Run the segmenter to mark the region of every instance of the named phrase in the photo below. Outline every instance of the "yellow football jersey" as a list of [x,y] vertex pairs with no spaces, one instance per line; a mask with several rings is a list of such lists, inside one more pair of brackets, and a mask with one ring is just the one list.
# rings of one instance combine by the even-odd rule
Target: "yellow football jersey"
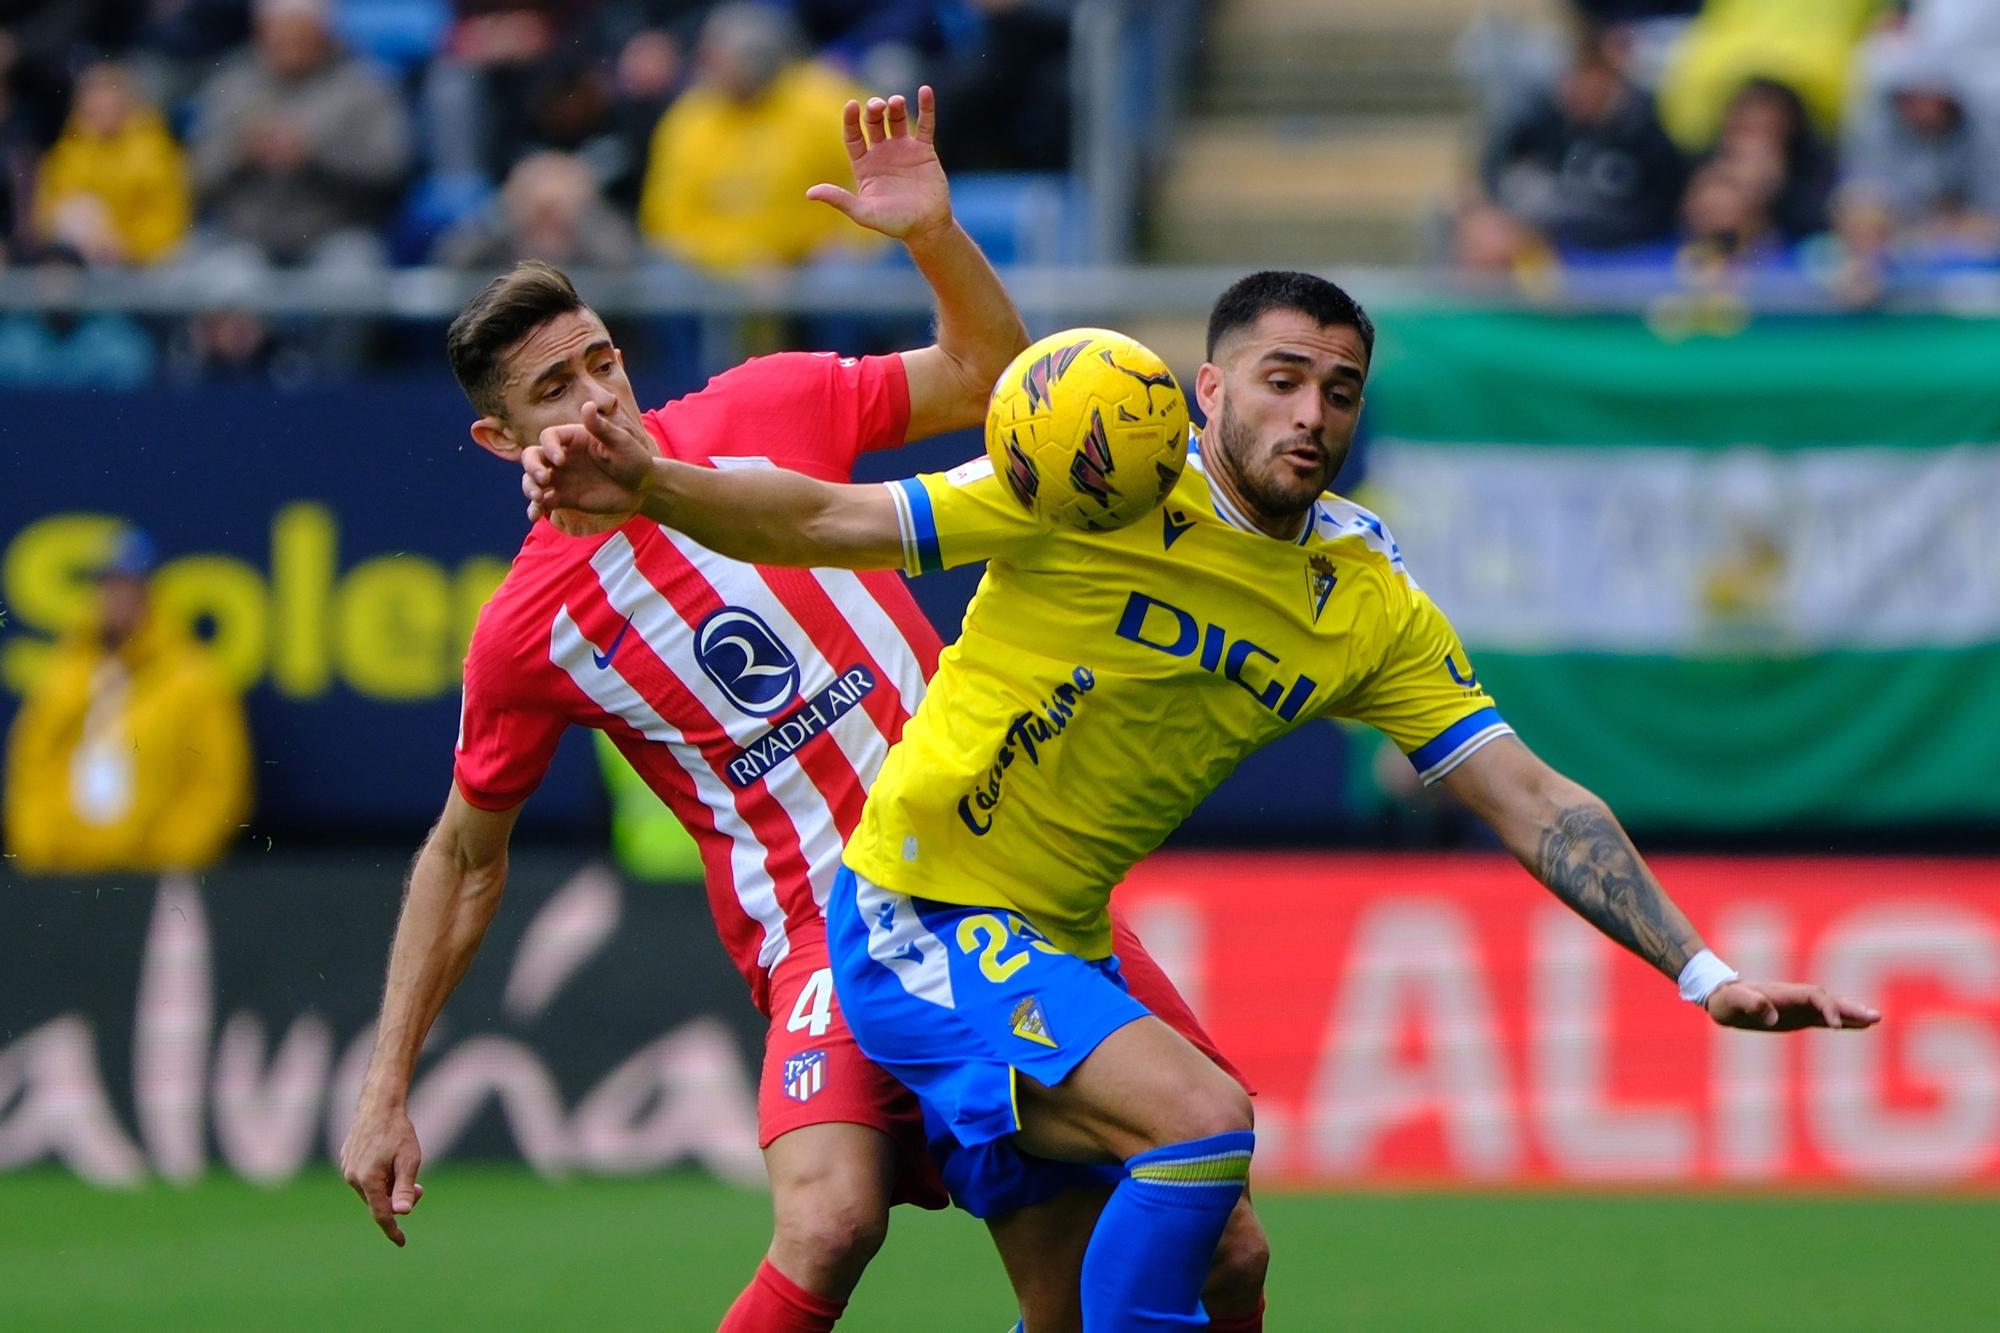
[[1160,512],[1117,532],[1088,534],[1044,527],[1025,513],[987,461],[889,484],[897,504],[909,574],[987,560],[960,636],[944,653],[927,695],[878,775],[845,859],[859,875],[904,894],[954,903],[1016,909],[1064,949],[1092,959],[1111,952],[1107,900],[1113,886],[1254,749],[1313,718],[1349,717],[1381,728],[1432,782],[1494,737],[1509,733],[1446,619],[1409,576],[1398,548],[1375,515],[1330,493],[1319,499],[1300,538],[1287,542],[1256,532],[1208,482],[1197,451]]

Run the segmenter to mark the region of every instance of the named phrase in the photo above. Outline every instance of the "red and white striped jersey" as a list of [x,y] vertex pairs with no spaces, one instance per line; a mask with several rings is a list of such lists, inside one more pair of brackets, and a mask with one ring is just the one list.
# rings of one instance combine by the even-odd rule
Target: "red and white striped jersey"
[[[897,573],[778,569],[729,560],[641,516],[606,533],[571,538],[544,522],[535,524],[479,621],[468,650],[455,778],[464,799],[484,809],[511,809],[538,786],[565,726],[603,729],[699,842],[717,928],[761,1010],[767,1008],[767,972],[789,949],[790,931],[817,922],[844,846],[882,761],[917,707],[942,645]],[[847,481],[859,450],[899,445],[908,424],[908,388],[900,358],[783,354],[753,360],[712,380],[706,388],[645,415],[646,426],[669,458],[722,466],[781,466],[833,481]]]

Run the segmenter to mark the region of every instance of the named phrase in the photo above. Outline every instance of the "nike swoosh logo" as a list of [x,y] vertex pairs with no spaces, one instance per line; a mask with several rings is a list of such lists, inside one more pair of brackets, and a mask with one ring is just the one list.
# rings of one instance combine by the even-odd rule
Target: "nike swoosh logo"
[[627,617],[608,649],[602,653],[592,652],[596,667],[601,670],[609,667],[623,639],[631,626],[631,618]]
[[1169,550],[1176,540],[1195,525],[1192,519],[1177,522],[1174,514],[1169,511],[1163,511],[1163,547]]

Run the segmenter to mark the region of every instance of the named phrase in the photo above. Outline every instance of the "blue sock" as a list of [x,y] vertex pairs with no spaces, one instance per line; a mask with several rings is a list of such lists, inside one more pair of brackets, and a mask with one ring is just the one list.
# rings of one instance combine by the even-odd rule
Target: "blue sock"
[[1126,1163],[1127,1177],[1116,1187],[1098,1219],[1085,1254],[1081,1284],[1085,1326],[1089,1333],[1151,1333],[1155,1330],[1207,1326],[1200,1297],[1220,1236],[1245,1187],[1255,1134],[1243,1130],[1170,1145],[1131,1157]]

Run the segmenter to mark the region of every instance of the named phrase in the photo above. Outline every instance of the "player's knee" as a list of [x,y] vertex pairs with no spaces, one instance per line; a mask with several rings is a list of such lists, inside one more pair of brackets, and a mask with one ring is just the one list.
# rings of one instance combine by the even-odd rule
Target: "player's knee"
[[1225,1316],[1247,1313],[1255,1309],[1264,1287],[1270,1259],[1268,1239],[1246,1198],[1233,1212],[1217,1248],[1203,1295],[1204,1302],[1212,1312]]
[[838,1282],[855,1280],[884,1243],[888,1224],[887,1211],[872,1198],[861,1198],[828,1191],[793,1201],[776,1219],[774,1248],[790,1256],[796,1268]]
[[1183,1141],[1252,1130],[1253,1114],[1249,1097],[1239,1084],[1225,1076],[1210,1080],[1197,1088],[1192,1089],[1181,1099],[1175,1132],[1176,1138]]

